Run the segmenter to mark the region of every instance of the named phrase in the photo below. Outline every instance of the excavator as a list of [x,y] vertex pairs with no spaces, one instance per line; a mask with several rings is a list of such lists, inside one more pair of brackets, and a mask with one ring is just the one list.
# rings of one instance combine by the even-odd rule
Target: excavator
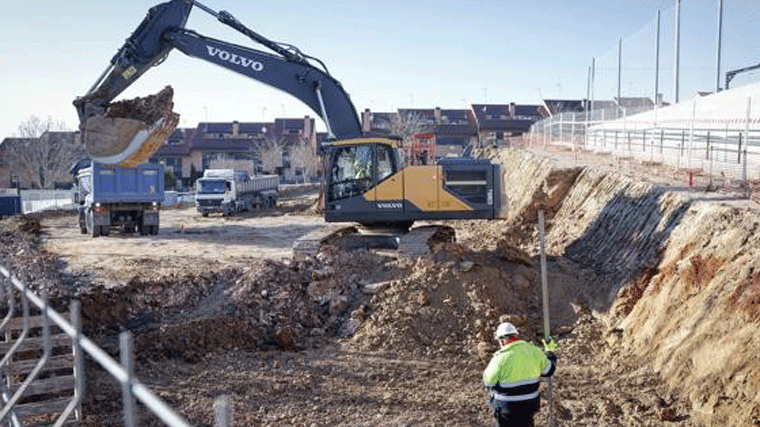
[[[226,11],[215,11],[195,0],[172,0],[153,7],[120,49],[89,91],[74,101],[79,116],[83,142],[93,160],[107,164],[130,165],[144,161],[159,148],[177,124],[177,116],[169,112],[148,123],[139,120],[107,117],[106,110],[114,99],[150,68],[162,63],[173,48],[189,56],[205,60],[290,94],[303,102],[324,121],[329,140],[320,147],[325,160],[324,218],[326,222],[357,223],[362,227],[331,227],[300,239],[293,250],[305,254],[315,251],[320,245],[342,239],[348,236],[366,236],[352,241],[370,241],[369,245],[389,246],[409,255],[427,252],[433,243],[454,240],[453,228],[440,225],[411,228],[415,221],[505,218],[505,198],[502,189],[502,166],[483,159],[465,158],[442,158],[436,164],[405,165],[401,138],[365,132],[348,94],[320,60],[305,54],[295,46],[270,40],[246,27]],[[257,44],[257,50],[204,36],[184,26],[193,7],[213,15],[219,22],[243,34]]]

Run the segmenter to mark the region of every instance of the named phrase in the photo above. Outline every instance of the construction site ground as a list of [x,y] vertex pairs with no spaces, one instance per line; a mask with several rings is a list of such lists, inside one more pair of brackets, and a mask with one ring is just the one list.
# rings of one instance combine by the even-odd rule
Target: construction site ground
[[[733,195],[683,187],[683,174],[651,165],[627,164],[585,153],[580,161],[573,153],[505,150],[485,154],[509,167],[504,179],[511,197],[509,220],[448,222],[457,229],[458,242],[438,245],[429,256],[398,260],[393,252],[357,250],[349,253],[327,248],[311,259],[292,260],[290,248],[295,239],[326,224],[313,209],[316,189],[284,194],[278,207],[227,217],[202,217],[191,207],[163,209],[158,236],[125,235],[117,232],[96,239],[80,234],[74,213],[62,212],[12,218],[0,222],[0,260],[36,290],[48,285],[54,306],[65,308],[73,297],[81,300],[85,333],[118,359],[118,333],[129,330],[134,336],[137,376],[194,425],[213,425],[213,399],[227,395],[238,426],[494,426],[480,376],[496,346],[491,336],[499,321],[512,320],[527,340],[536,340],[542,329],[537,211],[546,210],[548,267],[552,333],[558,337],[558,368],[551,388],[556,426],[643,426],[760,425],[760,362],[756,334],[760,300],[756,228],[760,223],[754,204]],[[120,387],[90,359],[86,371],[85,427],[121,424]],[[537,425],[549,425],[549,385],[544,383]],[[144,411],[139,425],[160,425]]]

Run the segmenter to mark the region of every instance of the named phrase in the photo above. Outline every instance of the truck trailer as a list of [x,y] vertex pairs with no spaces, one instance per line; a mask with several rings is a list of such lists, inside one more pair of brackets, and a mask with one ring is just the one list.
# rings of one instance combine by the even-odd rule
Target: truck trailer
[[92,162],[90,166],[79,169],[75,176],[74,204],[77,208],[80,231],[93,237],[107,236],[112,228],[119,227],[125,233],[138,232],[142,235],[157,235],[159,230],[159,210],[164,197],[164,169],[162,164],[144,164],[134,167],[121,167]]
[[225,217],[237,212],[246,211],[256,207],[268,207],[275,206],[277,201],[279,181],[279,175],[249,176],[247,172],[228,169],[206,169],[202,177],[196,181],[196,207],[199,213],[204,217],[213,212],[221,212]]

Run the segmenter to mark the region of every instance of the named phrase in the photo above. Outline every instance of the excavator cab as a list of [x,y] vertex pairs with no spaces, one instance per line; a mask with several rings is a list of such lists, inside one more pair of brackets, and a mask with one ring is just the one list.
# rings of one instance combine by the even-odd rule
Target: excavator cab
[[326,203],[325,211],[329,221],[335,216],[351,215],[352,220],[367,225],[378,223],[393,222],[391,218],[386,218],[387,213],[395,210],[400,212],[403,207],[402,178],[399,172],[402,168],[398,147],[398,141],[385,138],[359,138],[333,143],[327,152],[328,160]]

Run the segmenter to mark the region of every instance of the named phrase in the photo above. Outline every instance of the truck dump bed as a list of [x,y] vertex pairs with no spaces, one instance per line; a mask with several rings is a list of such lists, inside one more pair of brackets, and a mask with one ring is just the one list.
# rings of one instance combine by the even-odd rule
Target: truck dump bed
[[135,167],[127,168],[94,163],[91,167],[80,171],[78,177],[81,183],[90,187],[94,203],[116,203],[120,202],[131,203],[137,203],[164,202],[164,185],[163,166],[159,164],[143,164]]

